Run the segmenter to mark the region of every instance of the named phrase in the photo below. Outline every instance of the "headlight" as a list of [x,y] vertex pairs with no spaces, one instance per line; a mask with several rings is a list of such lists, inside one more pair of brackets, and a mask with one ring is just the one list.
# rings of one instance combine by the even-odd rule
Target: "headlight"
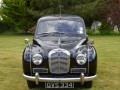
[[86,60],[86,55],[82,54],[78,54],[76,58],[77,63],[80,65],[84,65],[86,63],[87,59]]
[[35,54],[32,59],[33,63],[36,65],[40,65],[42,63],[43,59],[41,55],[39,54]]

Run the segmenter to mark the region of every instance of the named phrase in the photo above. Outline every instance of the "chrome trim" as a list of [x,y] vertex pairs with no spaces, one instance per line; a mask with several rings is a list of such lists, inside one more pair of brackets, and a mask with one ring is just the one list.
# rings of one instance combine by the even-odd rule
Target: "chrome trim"
[[36,73],[34,70],[37,69],[45,70],[47,72],[37,72],[40,73],[48,73],[48,69],[46,68],[33,68],[33,74],[34,73]]
[[29,44],[28,46],[30,50],[30,70],[32,76],[32,48]]
[[[36,79],[40,82],[81,82],[81,77],[75,78],[47,78],[41,77],[37,75],[36,74],[36,78],[35,76],[30,76],[23,74],[23,77],[27,80],[32,81],[36,81]],[[92,76],[85,76],[84,79],[85,83],[87,81],[92,81],[93,80],[98,76],[96,75]]]
[[[50,51],[48,55],[49,61],[49,68],[51,73],[52,73],[51,68],[51,56],[53,53],[60,52],[60,53],[63,52],[67,54],[69,58],[68,59],[67,64],[68,62],[67,68],[67,72],[64,73],[68,73],[69,72],[70,64],[70,52],[64,49],[58,48],[59,49],[54,49]],[[60,58],[58,56],[59,64],[59,71],[60,69]],[[55,74],[61,74],[61,72],[57,73]],[[62,73],[63,73],[63,72],[62,71]]]
[[81,45],[86,39],[84,39],[80,40],[80,43],[74,48],[75,50],[79,48]]
[[[86,73],[86,72],[86,68],[71,68],[70,73]],[[81,70],[79,69],[84,69],[85,71],[85,72],[79,72],[81,71],[75,72],[72,71],[74,70],[78,70],[76,69]]]
[[81,85],[84,85],[85,80],[84,79],[84,73],[81,73],[81,77],[80,75],[81,79]]
[[35,76],[36,85],[40,84],[39,83],[39,73],[36,73]]
[[[90,46],[86,47],[88,48],[88,56],[87,54],[88,60],[88,75],[89,73],[89,66],[90,68],[89,62],[90,64],[89,55],[89,50]],[[93,51],[94,49],[94,53],[95,55],[95,50],[92,46]]]
[[89,74],[89,62],[90,64],[89,59],[89,45],[87,49],[88,51],[88,56],[87,54],[88,60],[88,76]]

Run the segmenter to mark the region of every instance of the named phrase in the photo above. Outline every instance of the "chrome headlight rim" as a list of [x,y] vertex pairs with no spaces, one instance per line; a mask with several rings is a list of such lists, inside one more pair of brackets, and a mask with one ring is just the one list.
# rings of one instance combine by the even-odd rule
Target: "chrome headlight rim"
[[43,60],[43,59],[42,55],[38,54],[34,54],[32,58],[32,62],[36,65],[38,65],[42,64]]
[[86,55],[82,54],[78,54],[76,57],[76,61],[78,65],[83,65],[87,62],[87,58]]

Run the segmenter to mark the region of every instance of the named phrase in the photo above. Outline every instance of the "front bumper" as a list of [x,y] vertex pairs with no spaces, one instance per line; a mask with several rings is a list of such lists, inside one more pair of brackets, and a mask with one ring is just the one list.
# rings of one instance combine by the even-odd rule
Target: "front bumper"
[[89,81],[90,81],[94,80],[97,76],[98,75],[90,76],[85,76],[83,75],[85,74],[81,73],[80,77],[76,78],[48,78],[40,77],[38,73],[36,73],[35,76],[30,76],[23,74],[23,77],[27,80],[31,81],[35,81],[37,85],[39,82],[81,82],[81,84],[84,84],[84,82]]

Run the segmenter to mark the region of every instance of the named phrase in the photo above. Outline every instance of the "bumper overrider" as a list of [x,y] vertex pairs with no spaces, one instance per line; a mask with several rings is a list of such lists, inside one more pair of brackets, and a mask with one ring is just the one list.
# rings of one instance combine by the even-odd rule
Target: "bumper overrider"
[[35,81],[38,86],[39,82],[80,82],[82,86],[84,83],[85,82],[94,80],[97,76],[98,75],[90,76],[84,76],[84,73],[81,73],[80,77],[74,78],[48,78],[40,77],[38,72],[37,74],[36,72],[35,76],[30,76],[23,74],[23,77],[27,80],[31,81]]

